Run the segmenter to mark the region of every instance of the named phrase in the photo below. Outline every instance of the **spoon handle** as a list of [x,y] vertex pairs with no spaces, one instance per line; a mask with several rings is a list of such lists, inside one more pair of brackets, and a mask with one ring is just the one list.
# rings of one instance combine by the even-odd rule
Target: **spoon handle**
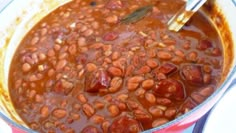
[[192,16],[207,0],[188,0],[185,5],[186,6],[184,6],[169,20],[168,25],[168,29],[172,31],[178,32],[184,25]]

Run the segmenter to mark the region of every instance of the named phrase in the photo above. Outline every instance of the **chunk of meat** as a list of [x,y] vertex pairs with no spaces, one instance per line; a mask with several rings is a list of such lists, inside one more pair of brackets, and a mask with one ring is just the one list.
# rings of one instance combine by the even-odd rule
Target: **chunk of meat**
[[165,80],[161,80],[153,89],[154,94],[156,94],[156,95],[172,99],[179,100],[183,100],[186,96],[185,89],[182,83],[179,81],[172,79],[163,79]]
[[177,71],[177,66],[173,65],[175,64],[168,63],[164,63],[166,64],[161,65],[159,69],[159,72],[164,74],[167,75],[171,74]]
[[95,72],[90,73],[86,75],[85,84],[85,91],[88,92],[99,92],[100,89],[108,89],[108,86],[109,88],[111,78],[109,77],[107,72],[105,70],[101,69]]
[[137,133],[142,131],[142,128],[140,124],[137,120],[134,119],[126,116],[122,116],[124,117],[121,117],[114,121],[111,125],[109,129],[109,132],[112,133]]
[[202,71],[201,66],[197,65],[186,65],[182,67],[182,75],[184,79],[185,80],[189,83],[195,85],[199,85],[203,84],[203,75]]
[[109,9],[121,9],[124,5],[122,1],[120,0],[109,0],[106,5],[105,7]]

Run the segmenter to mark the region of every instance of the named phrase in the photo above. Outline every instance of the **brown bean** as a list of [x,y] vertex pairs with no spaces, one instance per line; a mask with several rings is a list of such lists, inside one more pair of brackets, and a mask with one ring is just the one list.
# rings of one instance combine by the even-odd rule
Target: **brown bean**
[[81,109],[81,105],[77,103],[74,103],[76,104],[72,104],[74,105],[72,106],[74,111],[79,111]]
[[79,36],[78,41],[77,43],[79,47],[83,47],[87,45],[86,40],[84,37],[80,37]]
[[120,69],[116,67],[110,67],[109,66],[108,71],[112,76],[122,76],[123,74],[121,70],[122,69]]
[[94,105],[96,109],[100,109],[104,108],[105,104],[99,101],[95,101],[94,104]]
[[100,124],[104,122],[105,120],[105,118],[103,116],[95,114],[95,115],[91,117],[91,120],[96,124]]
[[122,78],[118,77],[114,77],[111,81],[110,85],[111,87],[109,89],[110,92],[117,92],[121,87],[123,82]]
[[137,89],[139,85],[139,83],[135,83],[129,82],[127,84],[127,88],[129,91],[133,91]]
[[90,36],[95,32],[91,29],[88,29],[82,34],[86,37]]
[[165,117],[169,118],[170,119],[174,118],[176,116],[177,110],[174,108],[167,108],[167,110],[165,112]]
[[214,91],[214,88],[212,86],[208,86],[206,87],[205,87],[201,89],[200,90],[198,93],[203,96],[206,97],[210,96]]
[[131,76],[131,75],[133,72],[135,68],[133,65],[129,65],[126,70],[125,76],[126,75],[127,76]]
[[145,94],[145,98],[148,102],[152,104],[156,103],[156,97],[154,96],[155,95],[149,92],[148,92],[146,93]]
[[194,51],[193,51],[189,53],[186,57],[188,61],[196,62],[198,59],[198,53]]
[[95,111],[95,109],[89,104],[87,103],[82,106],[83,111],[87,117],[90,117],[94,115]]
[[146,92],[147,91],[142,88],[138,88],[140,89],[136,90],[135,95],[141,98],[144,98],[144,96]]
[[110,105],[108,108],[108,110],[110,114],[110,116],[114,117],[118,115],[119,115],[120,111],[117,105]]
[[56,65],[56,70],[60,70],[64,68],[67,64],[67,60],[63,59],[64,60],[60,60]]
[[55,74],[55,70],[54,69],[50,69],[48,72],[48,76],[50,77],[54,75]]
[[157,67],[158,65],[157,61],[153,59],[148,59],[146,62],[147,65],[151,68],[152,68],[152,69]]
[[94,29],[98,29],[99,27],[99,22],[95,21],[91,23],[91,25]]
[[33,39],[31,41],[31,45],[34,45],[38,43],[40,38],[37,36],[33,37]]
[[55,51],[53,49],[49,49],[47,53],[47,56],[51,57],[55,56]]
[[106,121],[102,123],[101,127],[104,133],[109,133],[109,131],[108,131],[111,124],[109,123],[111,122]]
[[211,75],[209,74],[204,74],[203,78],[203,82],[206,84],[210,84],[211,80]]
[[70,116],[73,120],[79,120],[80,119],[80,115],[76,113],[71,113]]
[[150,72],[151,70],[149,66],[142,66],[137,72],[137,74],[145,74]]
[[92,126],[88,126],[84,128],[81,132],[82,133],[99,133],[99,131],[96,127]]
[[115,15],[111,15],[113,16],[109,16],[105,19],[107,23],[117,23],[118,21],[118,17]]
[[154,122],[153,120],[152,126],[153,128],[156,127],[160,126],[168,122],[169,122],[169,120],[165,118],[160,118],[156,119]]
[[157,54],[158,57],[163,60],[169,60],[173,57],[172,56],[169,52],[163,51],[158,51]]
[[37,94],[35,96],[35,101],[38,103],[42,103],[43,101],[43,97],[41,95]]
[[76,55],[77,49],[76,45],[74,43],[72,46],[71,44],[68,48],[68,52],[72,55]]
[[142,122],[147,122],[152,120],[152,116],[148,114],[148,113],[143,110],[139,109],[138,109],[133,112],[134,114],[135,119],[136,119]]
[[127,94],[120,94],[117,96],[117,100],[122,101],[120,102],[124,102],[128,99],[129,95]]
[[184,58],[185,56],[184,52],[181,50],[176,50],[175,53],[175,55],[180,56],[178,57]]
[[150,89],[154,86],[154,82],[155,83],[153,79],[146,79],[148,80],[144,80],[142,83],[142,88],[146,89],[146,90]]
[[49,110],[48,106],[43,106],[40,111],[41,117],[45,118],[49,116]]
[[92,72],[97,70],[97,66],[96,65],[92,63],[88,63],[86,66],[86,68],[88,72]]
[[164,111],[156,106],[153,106],[149,108],[149,112],[155,117],[159,117],[163,116],[164,112]]
[[120,52],[115,51],[115,52],[112,53],[112,60],[116,60],[121,56]]
[[77,98],[81,103],[87,103],[88,99],[86,98],[84,94],[82,94],[82,93],[78,95]]
[[47,57],[44,53],[39,53],[38,56],[40,61],[44,61]]
[[139,83],[143,81],[144,79],[144,77],[142,76],[135,76],[130,78],[129,77],[128,82],[133,83]]
[[194,92],[191,94],[191,98],[196,102],[199,104],[203,102],[205,99],[205,97],[196,92]]
[[84,32],[89,28],[85,25],[82,25],[80,28],[80,32]]
[[67,114],[66,110],[62,109],[55,109],[52,113],[53,116],[59,119],[60,119],[64,118]]
[[22,66],[22,71],[25,72],[29,72],[31,70],[32,66],[28,63],[24,63]]
[[157,104],[164,105],[164,106],[167,105],[171,104],[172,102],[170,99],[166,98],[161,98],[160,97],[156,98],[156,100]]

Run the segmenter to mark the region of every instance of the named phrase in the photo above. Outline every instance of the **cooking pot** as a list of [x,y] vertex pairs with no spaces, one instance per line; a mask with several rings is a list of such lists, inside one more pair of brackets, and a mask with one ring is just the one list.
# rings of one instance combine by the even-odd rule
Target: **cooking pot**
[[[0,10],[0,69],[0,118],[7,122],[12,128],[13,132],[21,133],[28,132],[34,132],[33,130],[29,129],[25,123],[21,119],[15,111],[10,98],[8,88],[8,79],[9,67],[15,50],[22,39],[26,34],[40,19],[59,6],[64,4],[68,2],[69,0],[24,0],[24,2],[19,0],[15,0],[10,2],[2,11]],[[161,126],[145,131],[143,132],[153,132],[157,133],[166,132],[164,133],[174,132],[174,133],[182,131],[194,123],[208,111],[212,108],[215,103],[219,100],[229,86],[232,81],[236,75],[236,60],[235,56],[236,46],[236,19],[234,19],[236,11],[236,6],[234,0],[208,0],[206,4],[202,7],[200,12],[207,15],[210,21],[214,24],[218,31],[222,40],[224,53],[224,60],[223,73],[221,78],[221,82],[216,91],[208,98],[202,103],[187,113],[177,118],[176,119]]]

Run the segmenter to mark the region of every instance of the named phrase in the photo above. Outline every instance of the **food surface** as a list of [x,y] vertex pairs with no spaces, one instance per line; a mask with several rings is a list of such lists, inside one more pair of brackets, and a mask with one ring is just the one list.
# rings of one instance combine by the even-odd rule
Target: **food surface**
[[37,131],[50,133],[61,132],[72,133],[76,132],[89,133],[135,133],[157,127],[170,121],[192,109],[202,102],[216,90],[221,76],[223,57],[221,42],[217,32],[204,15],[197,13],[179,33],[172,32],[167,29],[167,22],[179,8],[183,5],[183,1],[169,0],[86,0],[75,0],[55,10],[39,22],[25,37],[20,44],[13,58],[9,75],[9,87],[11,98],[17,112],[29,127]]

